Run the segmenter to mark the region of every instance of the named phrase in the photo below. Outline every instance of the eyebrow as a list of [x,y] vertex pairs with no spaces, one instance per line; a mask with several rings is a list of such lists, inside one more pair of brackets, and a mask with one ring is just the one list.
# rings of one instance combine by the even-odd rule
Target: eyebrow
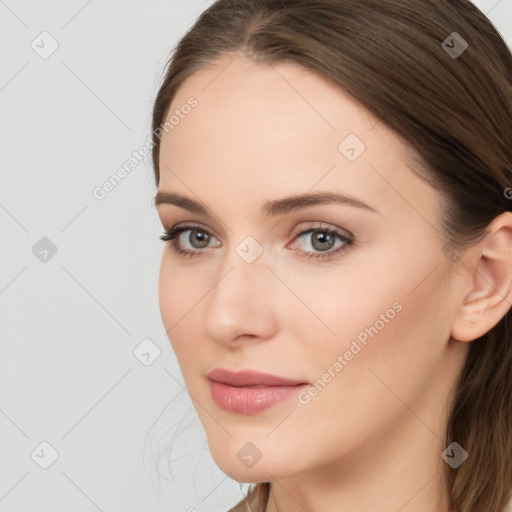
[[[343,194],[332,192],[326,192],[318,191],[313,193],[300,194],[280,199],[266,201],[262,207],[262,214],[267,217],[287,214],[295,210],[298,210],[317,205],[332,204],[341,204],[378,213],[378,211],[357,198]],[[199,202],[174,192],[164,191],[158,191],[155,196],[154,201],[155,207],[164,204],[171,204],[187,210],[191,212],[207,216],[209,215],[208,209]]]

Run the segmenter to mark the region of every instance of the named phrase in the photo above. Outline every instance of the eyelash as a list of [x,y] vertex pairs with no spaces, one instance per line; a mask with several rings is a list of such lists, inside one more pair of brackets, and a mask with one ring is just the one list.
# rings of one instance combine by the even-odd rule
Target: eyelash
[[[308,224],[307,229],[301,231],[294,235],[294,240],[304,235],[316,232],[326,233],[338,239],[344,243],[341,247],[333,250],[319,252],[298,250],[300,257],[307,259],[315,259],[321,261],[327,261],[338,255],[347,251],[354,245],[354,239],[346,236],[339,231],[333,228],[326,228],[316,225]],[[215,236],[199,225],[192,224],[188,225],[184,225],[165,230],[160,239],[165,242],[171,242],[168,244],[179,257],[186,258],[201,256],[205,251],[205,249],[191,251],[179,248],[178,243],[178,236],[183,232],[194,230],[207,234],[211,237]]]

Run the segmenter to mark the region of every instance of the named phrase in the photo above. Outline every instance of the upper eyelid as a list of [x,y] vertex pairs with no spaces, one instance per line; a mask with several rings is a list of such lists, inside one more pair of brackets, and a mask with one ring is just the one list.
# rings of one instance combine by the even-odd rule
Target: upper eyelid
[[178,229],[184,231],[196,229],[208,233],[209,235],[213,235],[214,237],[218,239],[217,235],[209,228],[205,227],[198,223],[188,223],[184,222],[186,223],[179,223],[169,229],[170,230]]

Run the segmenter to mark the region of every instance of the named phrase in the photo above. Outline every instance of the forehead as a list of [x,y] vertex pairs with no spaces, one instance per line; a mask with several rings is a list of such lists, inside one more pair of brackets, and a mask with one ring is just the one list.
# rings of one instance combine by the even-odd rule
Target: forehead
[[[432,206],[433,191],[409,169],[407,157],[410,149],[392,132],[342,90],[327,80],[295,64],[288,63],[270,64],[253,62],[241,56],[226,56],[208,67],[196,72],[178,89],[167,116],[181,113],[179,121],[162,139],[160,154],[161,189],[173,189],[185,193],[188,188],[208,196],[209,191],[215,191],[216,198],[239,197],[261,203],[266,199],[309,190],[315,186],[346,192],[364,200],[403,207],[400,190],[427,210]],[[192,109],[180,110],[193,96],[198,104]]]
[[[185,126],[194,123],[194,135],[196,139],[203,138],[206,145],[213,135],[221,135],[221,131],[229,135],[232,140],[231,146],[244,141],[248,144],[244,149],[248,151],[255,147],[279,146],[285,142],[291,142],[299,137],[311,140],[325,139],[327,143],[334,142],[343,134],[356,133],[363,139],[377,121],[370,113],[328,80],[296,64],[288,63],[258,63],[241,56],[227,56],[192,74],[178,90],[169,110],[170,115],[185,104],[190,96],[194,96],[199,104],[189,115],[190,121],[180,123],[182,128],[176,126],[172,133],[177,144],[181,133],[182,137],[190,136]],[[216,148],[221,137],[215,137]]]

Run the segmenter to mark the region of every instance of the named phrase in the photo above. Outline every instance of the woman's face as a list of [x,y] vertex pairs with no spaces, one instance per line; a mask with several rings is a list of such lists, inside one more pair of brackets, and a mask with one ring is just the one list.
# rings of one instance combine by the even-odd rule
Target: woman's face
[[[395,135],[335,86],[293,64],[266,65],[231,55],[194,74],[179,88],[167,116],[173,115],[172,128],[162,134],[159,193],[175,193],[188,199],[179,206],[163,195],[157,209],[165,230],[179,226],[185,230],[164,246],[159,287],[161,314],[195,408],[206,432],[212,456],[223,471],[238,481],[257,482],[310,471],[357,466],[376,459],[384,448],[414,452],[416,444],[404,440],[419,439],[435,448],[432,457],[440,461],[443,408],[462,365],[467,345],[450,340],[451,322],[456,306],[449,280],[453,263],[443,254],[438,193],[411,171],[407,162],[408,150]],[[290,379],[304,385],[250,388],[263,380],[238,382],[238,387],[211,383],[208,374],[217,368],[235,371],[252,370]]]

